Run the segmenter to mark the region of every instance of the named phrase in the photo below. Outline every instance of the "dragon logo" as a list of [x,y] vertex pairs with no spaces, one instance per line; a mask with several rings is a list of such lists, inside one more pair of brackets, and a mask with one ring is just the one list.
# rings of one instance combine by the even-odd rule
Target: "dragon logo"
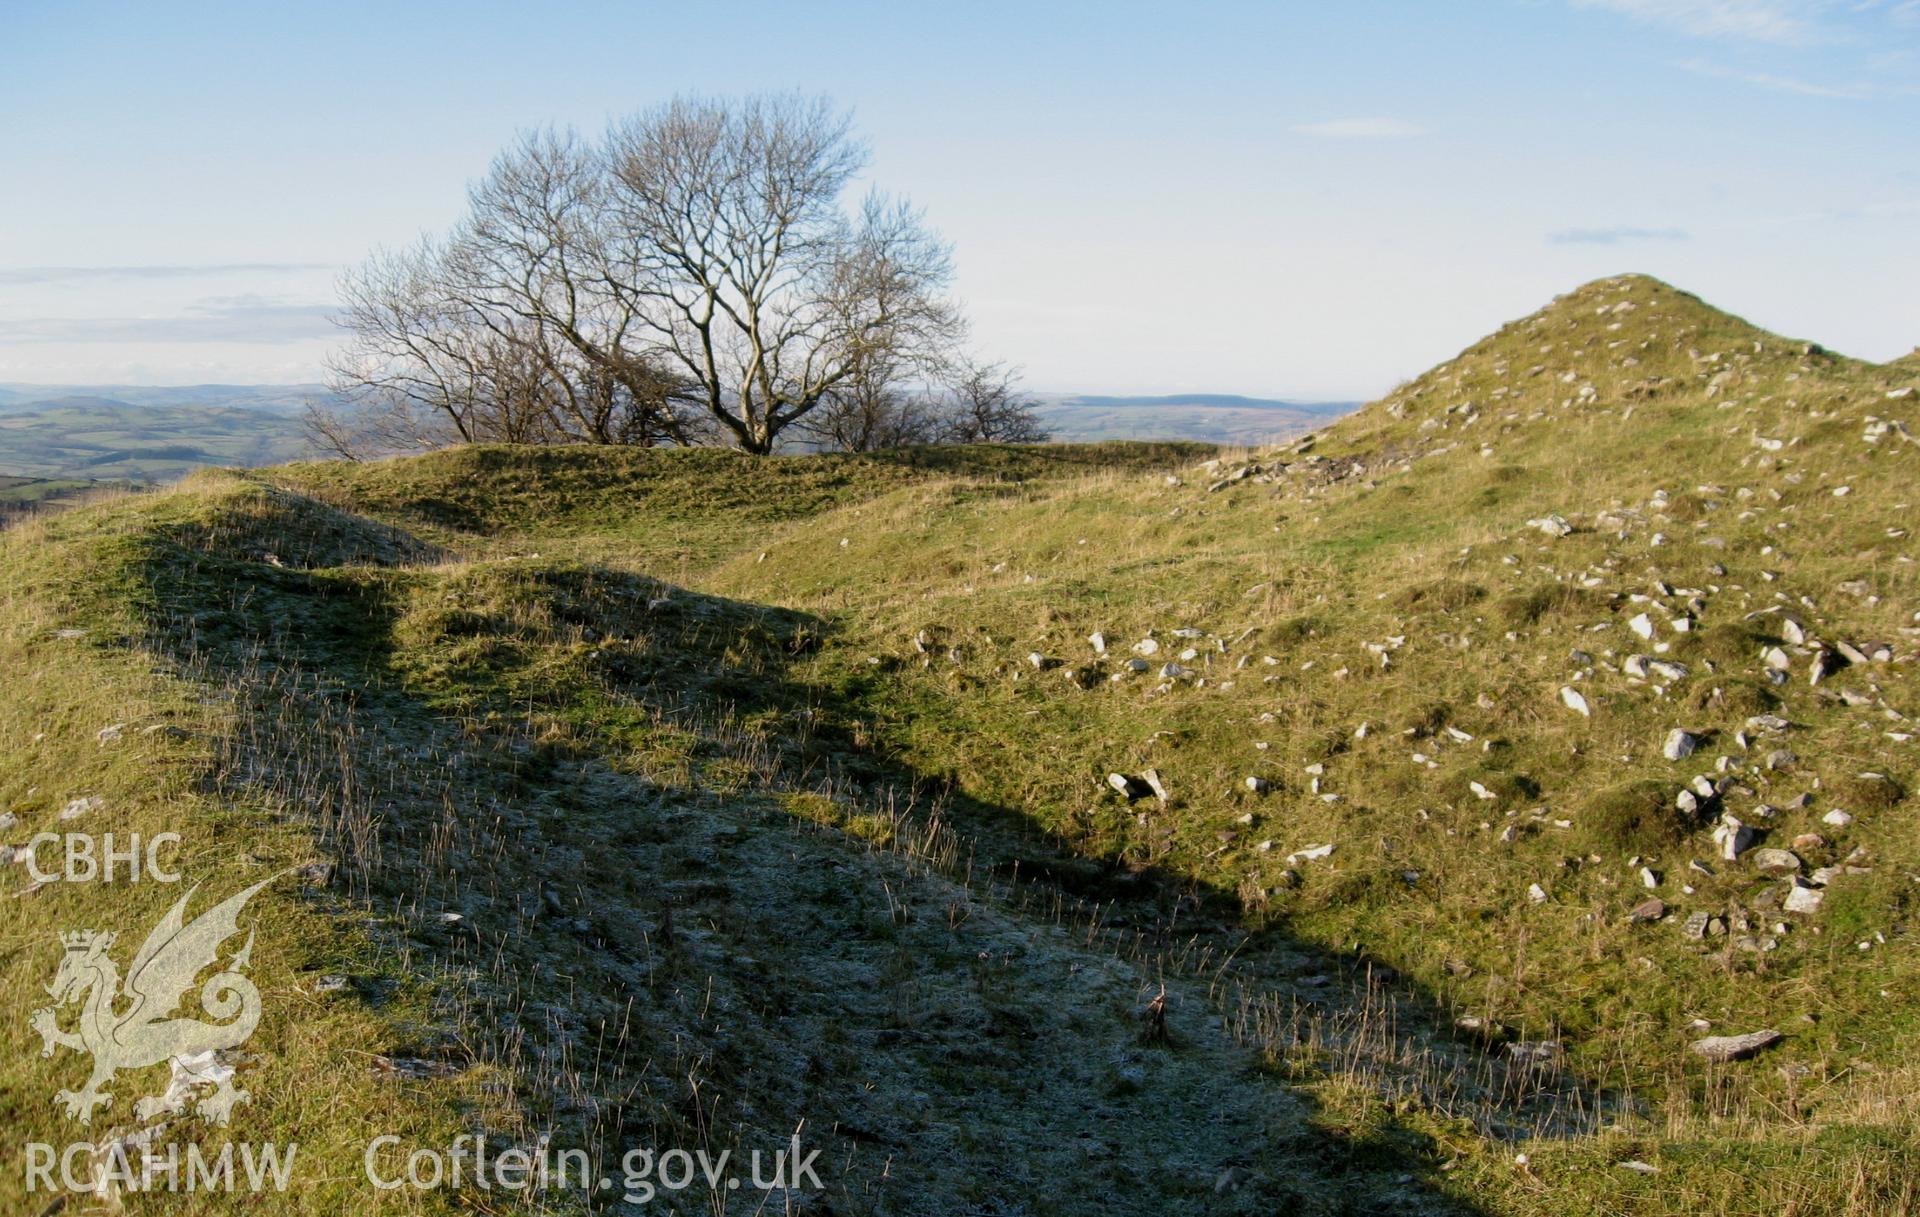
[[[202,971],[215,964],[221,945],[238,932],[238,916],[249,899],[271,882],[271,878],[239,892],[187,923],[183,913],[198,884],[181,897],[148,936],[133,959],[125,982],[108,952],[117,938],[112,932],[83,931],[59,934],[64,953],[49,992],[55,1003],[32,1014],[29,1025],[44,1038],[43,1057],[51,1057],[58,1046],[93,1057],[92,1075],[79,1091],[60,1090],[54,1098],[70,1118],[88,1125],[96,1109],[110,1105],[114,1097],[101,1089],[119,1072],[171,1062],[176,1078],[212,1083],[215,1089],[195,1104],[196,1112],[209,1123],[227,1124],[234,1104],[250,1099],[247,1091],[233,1087],[231,1068],[208,1068],[216,1052],[243,1044],[255,1030],[261,1014],[259,990],[242,972],[249,963],[253,934],[200,989],[200,1006],[212,1022],[171,1017]],[[144,1122],[182,1102],[171,1086],[168,1094],[140,1099],[134,1106],[135,1117]],[[77,1002],[82,1008],[74,1032],[62,1031],[58,1025],[59,1008]]]

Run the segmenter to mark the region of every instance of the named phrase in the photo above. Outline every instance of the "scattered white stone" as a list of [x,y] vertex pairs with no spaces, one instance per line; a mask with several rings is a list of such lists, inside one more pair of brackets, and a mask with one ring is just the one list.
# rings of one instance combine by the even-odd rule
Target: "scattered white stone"
[[1119,772],[1112,772],[1107,775],[1107,785],[1130,801],[1146,797],[1152,792],[1145,781]]
[[1730,814],[1724,814],[1712,833],[1712,838],[1719,850],[1720,857],[1728,862],[1736,860],[1756,843],[1758,838],[1756,831]]
[[1590,708],[1586,698],[1578,691],[1570,686],[1563,686],[1560,690],[1560,699],[1566,707],[1581,715],[1590,717]]
[[1831,652],[1821,650],[1816,652],[1809,662],[1808,671],[1808,684],[1817,686],[1822,680],[1838,671],[1841,663]]
[[1663,744],[1662,751],[1667,760],[1676,761],[1690,757],[1697,749],[1701,741],[1699,736],[1680,728],[1673,728],[1667,735]]
[[59,820],[66,821],[76,819],[83,815],[100,810],[106,804],[102,796],[86,796],[72,800],[59,812]]
[[1784,1038],[1778,1030],[1767,1029],[1739,1035],[1710,1037],[1694,1042],[1691,1047],[1693,1051],[1711,1061],[1721,1063],[1740,1060],[1774,1045]]
[[1825,892],[1820,888],[1795,879],[1781,906],[1785,912],[1809,915],[1819,911],[1824,899]]

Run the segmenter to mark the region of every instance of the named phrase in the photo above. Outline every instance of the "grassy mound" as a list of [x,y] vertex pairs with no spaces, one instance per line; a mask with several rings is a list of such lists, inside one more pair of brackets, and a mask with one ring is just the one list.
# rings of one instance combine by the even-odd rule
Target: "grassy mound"
[[939,446],[882,453],[756,458],[728,450],[467,446],[415,457],[360,464],[336,462],[285,466],[267,475],[293,489],[343,498],[363,511],[438,539],[549,537],[619,542],[618,555],[649,561],[667,573],[743,546],[777,525],[883,494],[905,483],[955,478],[1018,482],[1118,468],[1152,469],[1199,459],[1210,451],[1204,444],[1111,444],[1016,447]]

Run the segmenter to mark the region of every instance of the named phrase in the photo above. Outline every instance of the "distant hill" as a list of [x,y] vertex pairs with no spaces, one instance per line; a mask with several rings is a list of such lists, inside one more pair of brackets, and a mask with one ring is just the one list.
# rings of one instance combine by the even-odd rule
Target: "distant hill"
[[[309,403],[333,401],[335,396],[322,384],[194,386],[44,385],[0,383],[0,471],[37,478],[73,478],[163,482],[208,465],[259,466],[313,457],[299,417]],[[1358,402],[1307,403],[1225,394],[1133,395],[1035,394],[1042,421],[1056,443],[1091,443],[1112,440],[1180,440],[1229,445],[1257,445],[1281,441],[1311,430],[1355,409]]]
[[1303,403],[1230,394],[1112,395],[1097,395],[1083,394],[1066,399],[1072,405],[1095,407],[1218,407],[1275,410],[1342,413],[1358,406],[1359,402],[1321,403]]
[[1276,442],[1312,430],[1359,407],[1359,402],[1305,403],[1228,394],[1183,394],[1151,396],[1036,394],[1041,419],[1055,440],[1063,442],[1089,442],[1112,439],[1179,439],[1223,444],[1254,445]]
[[146,483],[172,480],[207,465],[258,466],[315,456],[295,412],[277,407],[179,406],[135,403],[70,391],[66,397],[33,403],[26,409],[0,409],[0,471],[31,478],[117,480]]
[[48,385],[0,382],[0,414],[38,410],[86,399],[98,399],[134,406],[192,406],[254,409],[298,414],[309,402],[333,400],[334,394],[321,384],[152,386],[110,385]]
[[42,478],[18,476],[0,473],[0,525],[19,515],[53,507],[65,507],[97,492],[137,489],[135,484],[127,481],[66,478]]

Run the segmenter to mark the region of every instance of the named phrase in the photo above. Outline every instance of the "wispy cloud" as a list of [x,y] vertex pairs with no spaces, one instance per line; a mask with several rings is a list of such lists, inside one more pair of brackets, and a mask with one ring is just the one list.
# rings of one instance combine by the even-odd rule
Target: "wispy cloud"
[[1781,75],[1736,69],[1706,61],[1696,59],[1681,62],[1677,66],[1683,70],[1697,75],[1740,82],[1775,91],[1804,96],[1845,100],[1865,100],[1875,95],[1875,89],[1865,85],[1830,86]]
[[1293,133],[1319,138],[1336,139],[1382,139],[1407,138],[1425,134],[1425,130],[1417,125],[1402,119],[1375,117],[1371,118],[1351,118],[1296,125],[1290,128]]
[[1888,37],[1904,37],[1920,26],[1920,0],[1568,0],[1576,8],[1608,11],[1692,37],[1788,47],[1846,44],[1873,45]]
[[1575,7],[1610,11],[1696,37],[1723,38],[1780,45],[1803,45],[1827,39],[1820,18],[1827,5],[1815,0],[1571,0]]
[[154,280],[175,280],[243,274],[281,274],[336,269],[329,263],[245,263],[93,266],[53,266],[0,268],[0,284],[48,284],[113,279]]
[[0,344],[17,345],[60,343],[211,343],[282,344],[337,336],[339,331],[331,322],[337,311],[333,305],[286,304],[249,296],[207,300],[185,314],[165,317],[33,318],[0,321]]
[[1548,234],[1547,241],[1552,244],[1587,245],[1612,245],[1633,241],[1684,241],[1690,239],[1690,234],[1679,228],[1649,228],[1626,226],[1597,228],[1570,228]]

